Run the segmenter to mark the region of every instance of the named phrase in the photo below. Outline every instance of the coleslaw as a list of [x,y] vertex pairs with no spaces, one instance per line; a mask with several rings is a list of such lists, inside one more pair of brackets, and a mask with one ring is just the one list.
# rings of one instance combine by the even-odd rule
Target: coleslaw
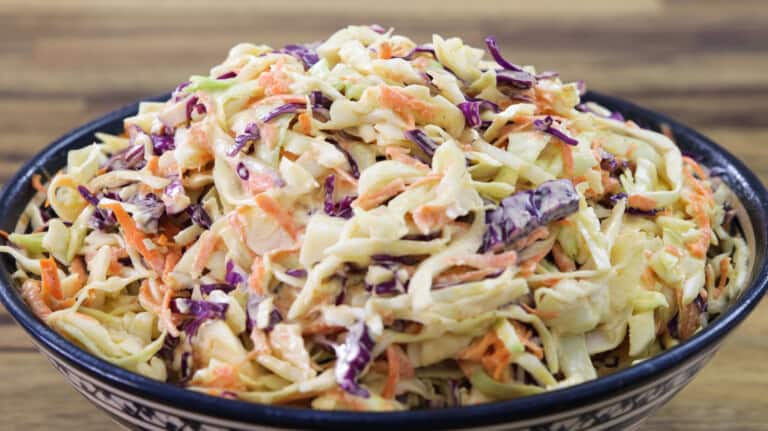
[[33,312],[64,337],[101,359],[148,377],[214,395],[261,403],[298,405],[319,409],[382,411],[468,405],[535,394],[587,381],[642,361],[691,337],[722,311],[746,284],[749,253],[735,221],[730,191],[692,158],[681,154],[671,138],[640,126],[593,102],[582,103],[583,82],[563,83],[557,74],[514,64],[503,57],[493,37],[485,39],[490,56],[456,38],[435,37],[423,45],[378,26],[349,26],[320,43],[273,48],[245,43],[232,48],[224,62],[178,86],[167,102],[142,102],[136,115],[125,119],[123,135],[96,134],[97,143],[67,153],[67,165],[50,178],[34,177],[35,194],[0,251],[14,257],[20,292]]

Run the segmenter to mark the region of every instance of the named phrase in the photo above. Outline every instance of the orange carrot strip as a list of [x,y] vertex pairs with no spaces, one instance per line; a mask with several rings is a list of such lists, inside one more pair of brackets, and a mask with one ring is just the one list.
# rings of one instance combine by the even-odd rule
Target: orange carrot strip
[[298,115],[298,122],[301,132],[306,135],[311,135],[312,129],[311,117],[308,112],[304,112]]
[[390,59],[392,56],[392,49],[391,45],[387,42],[382,42],[384,43],[381,43],[379,48],[378,57],[381,59]]
[[284,231],[295,241],[298,237],[299,233],[299,229],[295,226],[293,218],[291,213],[280,206],[278,202],[266,194],[262,193],[255,197],[256,204],[266,213],[273,217]]
[[41,175],[37,174],[36,174],[32,176],[31,183],[32,186],[37,192],[44,193],[46,192],[45,186],[42,184],[41,179]]
[[386,354],[388,366],[388,370],[387,379],[382,390],[381,396],[386,399],[390,399],[394,398],[397,383],[399,379],[400,369],[399,355],[397,353],[395,349],[395,345],[389,345],[386,350]]
[[146,167],[149,172],[157,176],[159,173],[159,157],[157,156],[151,156],[147,162]]
[[63,293],[58,273],[58,268],[53,257],[48,258],[39,260],[42,279],[42,290],[43,298],[50,297],[56,300],[63,300]]
[[576,270],[576,266],[574,262],[563,250],[559,243],[556,242],[552,250],[553,256],[556,264],[558,268],[561,272],[571,272]]
[[634,194],[628,197],[628,204],[632,207],[637,208],[641,210],[648,211],[653,210],[657,205],[656,201],[649,197],[642,195]]
[[458,354],[458,359],[464,360],[479,361],[481,358],[493,344],[497,337],[494,331],[489,331],[481,338],[476,340]]
[[529,314],[533,314],[544,319],[551,319],[559,317],[559,313],[552,311],[544,311],[534,308],[533,308],[528,305],[523,303],[521,304],[522,308],[526,310]]
[[544,353],[542,347],[540,346],[532,340],[532,332],[517,321],[512,321],[512,324],[518,337],[523,345],[535,356],[539,359],[543,359]]
[[338,178],[342,180],[355,187],[357,187],[358,183],[357,179],[356,179],[350,174],[343,169],[334,166],[333,171],[340,177]]
[[561,154],[563,161],[563,172],[566,177],[572,177],[574,170],[574,160],[571,146],[562,142],[561,143]]
[[214,235],[209,231],[200,236],[199,240],[201,244],[199,252],[195,259],[193,267],[197,272],[201,272],[203,269],[218,245],[219,241],[219,237]]
[[407,154],[410,152],[404,148],[390,145],[386,147],[385,152],[386,156],[393,160],[398,161],[409,166],[424,170],[429,171],[429,166],[428,166],[419,160]]
[[683,161],[700,177],[698,178],[704,179],[708,178],[708,176],[702,167],[695,160],[688,156],[683,156]]
[[119,203],[108,203],[103,205],[106,208],[112,210],[119,224],[123,229],[127,242],[137,250],[147,261],[155,272],[162,273],[164,263],[164,259],[162,255],[159,251],[149,249],[144,242],[147,237],[144,233],[139,230],[132,218]]
[[514,265],[517,261],[517,253],[514,251],[509,251],[498,254],[489,253],[483,254],[473,254],[451,259],[451,263],[458,265],[465,265],[477,268],[506,268]]
[[418,207],[412,212],[413,221],[422,233],[426,234],[437,230],[441,228],[451,221],[451,219],[446,213],[446,207],[425,204]]
[[364,210],[369,210],[379,205],[394,196],[400,193],[406,189],[404,180],[401,178],[396,178],[378,190],[359,196],[356,200],[357,206]]
[[263,295],[266,290],[264,284],[264,277],[266,272],[263,264],[263,260],[260,256],[256,256],[253,261],[251,268],[251,273],[248,280],[249,286],[252,291],[258,294]]
[[38,282],[29,278],[22,284],[21,293],[22,297],[32,310],[35,315],[44,321],[52,312],[51,308],[47,305],[42,296],[41,288]]
[[72,260],[72,264],[70,266],[70,272],[77,275],[78,291],[86,282],[88,277],[84,263],[82,257],[79,256]]
[[392,110],[405,121],[410,125],[414,125],[414,115],[418,115],[426,120],[430,120],[435,115],[435,110],[433,106],[409,94],[398,88],[384,85],[380,87],[380,101],[383,106]]
[[721,259],[719,267],[720,273],[718,284],[716,288],[713,293],[714,298],[717,299],[723,294],[726,286],[729,274],[730,257],[726,257]]

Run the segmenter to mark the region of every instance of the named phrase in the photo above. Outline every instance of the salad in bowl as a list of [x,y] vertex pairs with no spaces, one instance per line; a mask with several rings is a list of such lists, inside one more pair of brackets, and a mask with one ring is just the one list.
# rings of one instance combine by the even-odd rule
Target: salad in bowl
[[239,44],[206,76],[193,76],[177,88],[166,102],[143,102],[136,115],[125,118],[123,135],[96,134],[97,143],[68,152],[66,166],[49,177],[32,179],[37,192],[0,249],[17,263],[14,277],[30,310],[61,335],[101,359],[147,377],[213,395],[266,404],[291,404],[325,410],[384,411],[471,405],[541,393],[591,380],[637,364],[693,336],[724,310],[746,285],[751,255],[734,219],[733,198],[727,186],[679,149],[670,137],[644,128],[593,102],[582,103],[583,82],[564,83],[556,73],[510,63],[490,36],[485,51],[439,35],[424,45],[377,26],[350,26],[319,43],[273,49],[265,45]]

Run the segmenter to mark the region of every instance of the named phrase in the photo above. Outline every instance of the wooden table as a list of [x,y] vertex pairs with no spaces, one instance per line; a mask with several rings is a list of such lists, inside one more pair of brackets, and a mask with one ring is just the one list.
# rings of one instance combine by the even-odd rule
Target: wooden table
[[[377,23],[393,26],[418,41],[428,41],[432,32],[460,36],[478,46],[486,34],[497,34],[506,53],[516,61],[560,71],[567,80],[585,79],[592,88],[615,94],[666,113],[701,130],[737,154],[768,183],[768,8],[765,1],[551,0],[489,2],[452,0],[357,2],[326,2],[313,0],[245,2],[219,0],[210,4],[201,0],[177,2],[159,0],[126,2],[38,0],[1,0],[0,11],[0,182],[5,181],[22,163],[56,137],[87,120],[142,97],[166,92],[192,73],[202,73],[222,59],[230,46],[241,41],[265,42],[273,46],[322,38],[347,23]],[[649,421],[644,430],[768,430],[768,302],[764,302],[724,345],[721,352],[694,382]],[[75,393],[46,362],[4,310],[0,309],[0,430],[102,430],[115,428],[108,418]]]

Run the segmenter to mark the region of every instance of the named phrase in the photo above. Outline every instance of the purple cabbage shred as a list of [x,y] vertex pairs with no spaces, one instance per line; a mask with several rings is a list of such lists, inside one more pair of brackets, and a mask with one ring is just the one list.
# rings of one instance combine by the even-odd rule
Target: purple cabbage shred
[[337,358],[335,369],[335,376],[338,384],[343,390],[352,395],[365,398],[369,398],[370,394],[366,389],[359,385],[358,380],[372,360],[372,351],[375,344],[369,333],[367,326],[361,321],[351,327],[343,344],[339,346],[334,346]]
[[422,131],[419,129],[414,129],[412,130],[408,130],[404,132],[405,137],[416,145],[431,159],[433,156],[437,148],[437,144]]
[[358,179],[360,176],[359,166],[349,151],[346,150],[341,144],[336,141],[332,139],[328,139],[328,143],[329,142],[336,147],[339,151],[343,153],[350,167],[351,174],[354,178]]
[[208,295],[215,290],[220,290],[224,292],[224,293],[228,293],[234,290],[235,286],[225,283],[210,283],[206,284],[200,284],[200,292],[203,294]]
[[171,311],[190,317],[192,317],[183,323],[181,329],[190,337],[194,337],[202,324],[208,320],[225,319],[226,312],[228,308],[228,304],[182,298],[178,298],[171,302]]
[[245,281],[245,275],[240,273],[235,270],[235,264],[230,259],[226,264],[226,269],[225,282],[230,285],[237,286]]
[[144,148],[141,144],[136,144],[114,154],[105,162],[103,166],[107,171],[120,170],[124,170],[128,169],[132,170],[141,169],[146,163],[144,156]]
[[336,203],[333,197],[335,186],[335,175],[331,174],[326,179],[324,183],[324,212],[328,215],[334,217],[339,217],[347,219],[351,218],[353,214],[353,210],[351,205],[355,198],[351,196],[346,196]]
[[243,133],[235,137],[235,142],[231,149],[227,152],[227,156],[232,157],[242,150],[246,145],[251,144],[255,145],[255,144],[260,138],[260,129],[256,123],[251,123],[246,126]]
[[551,116],[547,116],[543,119],[538,119],[534,120],[534,128],[542,132],[552,135],[566,144],[573,146],[578,145],[578,140],[572,137],[565,132],[554,125],[554,121]]
[[209,229],[212,225],[212,221],[206,210],[203,208],[202,204],[193,204],[188,207],[187,210],[193,222],[198,225],[205,229]]
[[262,117],[260,121],[264,123],[268,122],[277,117],[286,114],[291,114],[296,113],[305,109],[307,104],[301,103],[289,103],[276,108],[269,112]]
[[276,51],[279,53],[283,53],[288,54],[300,60],[304,65],[306,69],[310,68],[320,60],[316,50],[320,43],[311,43],[309,44],[294,44],[286,45],[283,49]]
[[100,200],[89,190],[85,186],[79,185],[77,190],[80,194],[87,202],[95,207],[94,212],[88,221],[88,225],[93,228],[102,231],[117,224],[116,218],[114,214],[111,210],[99,207],[98,204]]
[[490,250],[501,244],[509,244],[523,237],[538,227],[566,217],[578,211],[579,196],[570,180],[564,179],[543,182],[537,189],[518,192],[504,199],[497,208],[486,212],[486,220],[487,228],[483,238],[482,251]]

